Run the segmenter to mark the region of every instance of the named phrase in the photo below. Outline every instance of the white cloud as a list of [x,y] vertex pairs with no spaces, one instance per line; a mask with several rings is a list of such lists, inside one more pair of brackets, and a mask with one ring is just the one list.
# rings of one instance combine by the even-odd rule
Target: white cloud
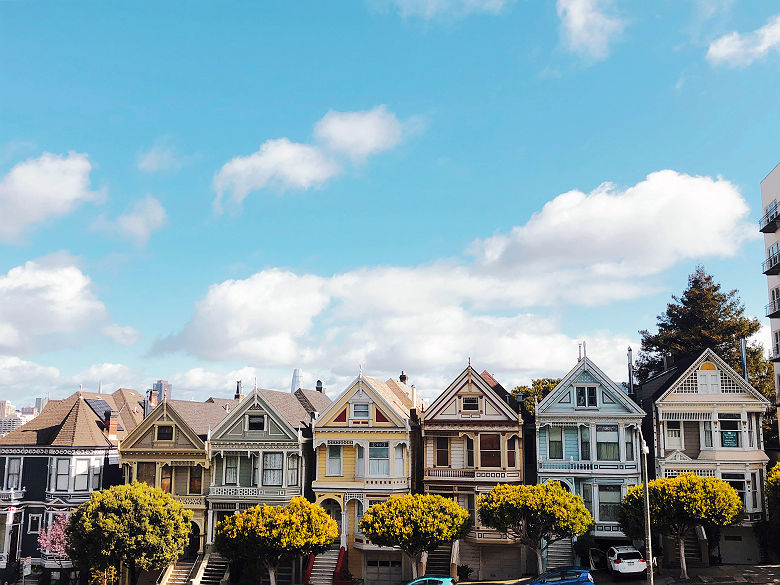
[[229,191],[234,202],[240,204],[250,192],[271,186],[283,191],[289,189],[306,189],[319,186],[341,172],[342,167],[316,146],[292,142],[285,138],[266,141],[257,152],[245,157],[236,157],[222,167],[216,176],[214,182],[218,195],[218,200]]
[[388,111],[383,104],[371,110],[360,112],[343,112],[329,111],[315,126],[314,133],[316,138],[329,150],[334,152],[343,153],[354,159],[362,160],[368,156],[393,148],[402,140],[403,127],[394,114]]
[[753,224],[748,221],[749,208],[735,185],[723,179],[688,175],[669,170],[651,173],[644,181],[622,190],[610,183],[604,183],[588,194],[574,190],[560,195],[550,201],[524,225],[513,228],[509,234],[500,234],[476,243],[473,249],[478,265],[489,269],[517,271],[532,267],[545,268],[586,266],[603,276],[654,274],[682,260],[733,256],[745,240],[756,237]]
[[240,205],[250,192],[271,188],[281,192],[289,190],[304,190],[319,187],[343,172],[343,156],[359,163],[369,156],[392,148],[400,142],[403,132],[402,123],[382,105],[371,110],[355,112],[328,112],[315,126],[314,131],[318,144],[295,143],[286,138],[270,139],[263,143],[258,151],[250,155],[236,157],[221,167],[214,179],[214,187],[217,193],[214,205],[215,211],[221,212],[223,199],[227,197],[236,205]]
[[780,51],[780,13],[770,18],[764,26],[752,32],[743,34],[735,31],[720,37],[711,43],[708,48],[707,57],[710,62],[716,64],[724,64],[734,67],[745,67],[757,60],[764,58],[772,51]]
[[[596,305],[635,298],[658,291],[654,276],[678,263],[733,255],[745,240],[754,236],[754,226],[746,221],[749,208],[735,186],[724,179],[692,176],[667,170],[654,173],[636,185],[621,190],[607,183],[587,194],[575,190],[558,196],[524,224],[505,234],[498,234],[471,245],[472,260],[440,262],[423,266],[366,268],[325,276],[267,268],[247,278],[214,284],[196,305],[192,318],[180,332],[155,344],[156,353],[182,350],[203,360],[236,360],[266,372],[302,366],[340,384],[354,374],[361,363],[374,372],[397,375],[400,368],[427,373],[431,381],[447,382],[471,356],[478,365],[516,380],[565,373],[575,356],[577,339],[587,334],[590,354],[618,377],[624,370],[626,346],[637,341],[606,331],[564,332],[560,314],[561,307]],[[198,369],[189,373],[191,383],[224,384],[224,375]]]
[[118,331],[123,331],[126,339],[131,330],[114,324],[103,330],[110,322],[107,308],[94,292],[92,280],[76,265],[75,260],[64,253],[38,259],[13,268],[0,277],[0,353],[42,351],[79,345],[91,335],[103,333],[113,338]]
[[386,0],[384,4],[394,6],[402,17],[421,17],[427,19],[442,17],[462,18],[474,14],[484,13],[489,14],[497,14],[501,12],[510,4],[512,0]]
[[139,152],[137,159],[137,168],[142,171],[148,173],[152,173],[166,171],[178,171],[189,162],[188,158],[178,154],[173,146],[169,144],[168,139],[161,139],[154,144],[150,149]]
[[140,339],[141,335],[136,329],[130,326],[121,326],[117,324],[112,324],[103,328],[103,333],[120,345],[124,345],[128,346],[133,345]]
[[608,0],[557,0],[557,12],[560,19],[564,36],[569,49],[586,57],[595,60],[602,60],[608,56],[609,44],[624,30],[625,22],[616,16],[607,14]]
[[90,174],[92,166],[86,154],[71,153],[63,156],[49,153],[16,164],[0,181],[0,241],[15,241],[30,227],[49,219],[66,215],[71,212],[82,203],[99,199],[101,193],[90,190]]
[[152,232],[165,226],[167,222],[167,215],[163,206],[158,200],[150,196],[146,196],[145,198],[135,201],[124,214],[120,215],[113,221],[109,220],[102,216],[98,217],[92,224],[92,228],[99,231],[114,233],[133,242],[139,249],[146,245]]

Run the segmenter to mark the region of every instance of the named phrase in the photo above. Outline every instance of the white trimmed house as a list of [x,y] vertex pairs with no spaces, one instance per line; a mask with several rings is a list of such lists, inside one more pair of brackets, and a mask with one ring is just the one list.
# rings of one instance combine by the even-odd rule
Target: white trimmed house
[[[638,392],[639,401],[649,413],[644,425],[645,434],[654,438],[653,454],[655,477],[673,477],[686,472],[721,478],[733,486],[743,499],[747,519],[741,525],[722,530],[720,552],[723,563],[755,563],[761,559],[751,524],[764,517],[764,496],[762,490],[768,458],[763,449],[762,421],[771,403],[714,352],[708,348],[696,358],[678,362],[665,371],[643,383]],[[697,533],[700,541],[706,534],[700,529]],[[698,561],[706,564],[709,560],[702,555]],[[706,547],[700,542],[697,550],[705,551]]]
[[[535,407],[538,483],[556,480],[573,493],[581,496],[594,518],[593,536],[598,539],[626,539],[618,523],[618,511],[619,505],[628,488],[641,482],[641,470],[639,460],[639,429],[645,413],[628,395],[625,389],[614,382],[587,357],[582,357],[553,390]],[[573,561],[572,552],[563,550],[563,543],[550,549],[548,567]]]

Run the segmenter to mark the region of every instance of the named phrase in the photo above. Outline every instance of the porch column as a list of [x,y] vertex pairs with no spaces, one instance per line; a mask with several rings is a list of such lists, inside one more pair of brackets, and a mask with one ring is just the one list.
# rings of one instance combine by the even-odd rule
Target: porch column
[[342,510],[341,528],[340,539],[340,546],[346,549],[347,545],[347,533],[349,529],[348,522],[348,517],[346,508],[348,504],[344,503]]
[[213,520],[214,510],[208,510],[208,514],[206,530],[206,544],[208,545],[212,544],[213,540],[213,527],[214,523]]

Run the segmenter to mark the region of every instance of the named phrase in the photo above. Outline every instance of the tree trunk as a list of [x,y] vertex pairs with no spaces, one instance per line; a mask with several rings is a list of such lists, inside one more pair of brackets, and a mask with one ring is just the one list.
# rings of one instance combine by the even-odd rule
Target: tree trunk
[[418,574],[418,566],[420,558],[420,554],[419,553],[414,555],[409,555],[411,556],[412,566],[412,577],[413,579],[417,579],[419,575]]
[[543,569],[542,550],[540,547],[535,547],[534,550],[537,560],[537,565],[538,575],[541,575],[543,573]]
[[276,575],[277,567],[267,566],[267,568],[269,579],[269,584],[272,585],[276,585]]
[[684,536],[678,537],[679,545],[680,567],[680,579],[689,579],[687,571],[687,565],[685,555],[685,547]]
[[139,575],[136,569],[135,562],[130,562],[132,563],[128,563],[128,571],[129,585],[137,585],[138,579],[139,579]]

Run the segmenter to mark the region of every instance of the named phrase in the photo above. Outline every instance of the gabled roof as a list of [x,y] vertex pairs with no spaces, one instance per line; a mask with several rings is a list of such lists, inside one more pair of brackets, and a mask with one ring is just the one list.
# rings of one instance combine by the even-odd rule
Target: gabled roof
[[[150,430],[164,415],[175,424],[181,433],[188,438],[193,448],[204,449],[209,426],[217,416],[225,416],[226,411],[213,403],[175,400],[162,400],[149,414],[142,422],[138,425],[121,441],[120,450],[124,455],[136,449],[136,443],[146,435]],[[144,446],[140,450],[147,451],[150,447]],[[197,431],[205,429],[203,433]],[[221,415],[216,411],[222,411]]]
[[410,417],[412,408],[416,407],[412,400],[412,389],[404,383],[391,379],[384,382],[359,374],[327,408],[322,411],[315,426],[321,429],[323,423],[327,421],[334,408],[342,402],[349,393],[355,394],[356,388],[363,386],[373,393],[389,412],[386,414],[401,421],[407,421]]
[[[643,383],[640,387],[640,394],[644,402],[649,395],[653,403],[663,400],[674,390],[678,382],[681,382],[691,374],[705,361],[713,362],[718,368],[729,376],[748,394],[754,397],[757,401],[762,402],[769,406],[770,402],[757,390],[751,385],[728,364],[711,348],[706,348],[698,357],[688,358],[675,363],[672,367]],[[714,399],[716,395],[707,395]]]
[[576,378],[586,371],[596,378],[602,385],[612,390],[610,396],[616,399],[632,414],[641,416],[645,416],[646,412],[630,398],[628,396],[621,387],[612,380],[588,357],[582,357],[572,369],[568,372],[548,395],[539,402],[536,408],[536,416],[542,415],[547,408],[557,403],[560,397],[565,392],[569,392],[568,388]]
[[[65,399],[49,401],[38,416],[0,439],[0,446],[108,447],[116,445],[117,441],[108,439],[103,432],[104,425],[103,412],[98,413],[95,405],[105,401],[110,410],[118,412],[118,423],[117,439],[122,439],[143,419],[143,399],[139,393],[133,390],[121,388],[111,394],[84,392],[75,393]],[[93,407],[86,401],[92,402]]]
[[210,398],[204,402],[200,402],[179,400],[170,400],[165,402],[172,407],[186,425],[197,435],[202,439],[206,439],[209,431],[217,426],[228,414],[238,404],[237,400],[218,399]]
[[517,400],[509,393],[486,371],[479,375],[471,365],[468,365],[432,403],[426,410],[426,420],[434,418],[449,401],[454,393],[468,380],[479,388],[482,393],[487,396],[493,396],[493,404],[510,419],[516,419],[519,412]]

